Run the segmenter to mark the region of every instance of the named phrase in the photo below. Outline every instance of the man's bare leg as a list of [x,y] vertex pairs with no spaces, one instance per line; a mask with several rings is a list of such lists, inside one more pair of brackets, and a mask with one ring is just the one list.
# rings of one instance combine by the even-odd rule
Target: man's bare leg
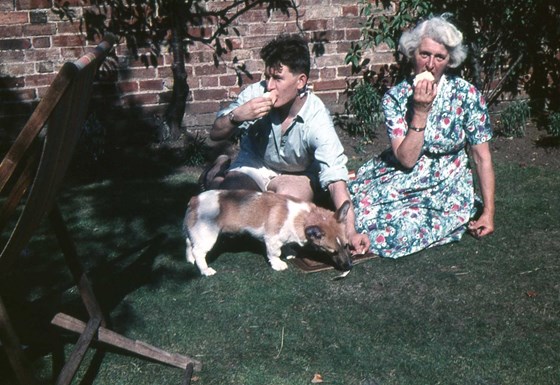
[[[245,174],[240,172],[233,171],[229,171],[219,182],[220,182],[217,188],[221,189],[232,190],[240,189],[257,191],[261,191],[258,185],[252,178]],[[212,183],[213,186],[215,183]]]
[[310,180],[307,176],[299,175],[279,175],[273,179],[268,185],[268,191],[291,196],[309,202],[313,201],[314,195]]

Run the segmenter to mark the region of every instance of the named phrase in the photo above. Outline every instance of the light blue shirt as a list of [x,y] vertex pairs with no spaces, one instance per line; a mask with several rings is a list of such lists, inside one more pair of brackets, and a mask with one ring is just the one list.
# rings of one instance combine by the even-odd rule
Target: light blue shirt
[[[339,180],[348,181],[347,160],[343,147],[334,128],[330,113],[319,97],[309,92],[305,103],[288,129],[282,135],[281,122],[274,109],[267,115],[254,121],[243,123],[241,127],[244,131],[241,141],[239,154],[231,168],[243,166],[244,159],[257,159],[268,168],[279,173],[301,173],[317,175],[322,188],[326,189],[329,184]],[[228,107],[218,111],[217,117],[225,115],[234,109],[252,99],[263,95],[266,90],[265,81],[249,85]]]

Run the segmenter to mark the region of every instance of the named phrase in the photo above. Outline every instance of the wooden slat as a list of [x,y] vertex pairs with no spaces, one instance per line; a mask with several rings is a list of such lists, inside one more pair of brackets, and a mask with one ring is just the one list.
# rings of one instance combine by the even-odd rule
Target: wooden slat
[[84,356],[94,339],[102,320],[98,317],[93,317],[88,321],[87,325],[82,323],[83,327],[79,338],[71,354],[58,377],[55,385],[66,385],[70,384],[75,375],[78,368],[83,360]]
[[[118,348],[147,358],[174,366],[179,368],[186,369],[188,364],[193,364],[195,371],[201,371],[201,363],[189,357],[165,351],[148,344],[141,341],[130,339],[103,327],[100,327],[98,334],[99,341]],[[59,313],[53,319],[51,323],[66,330],[78,333],[82,333],[86,325],[79,320],[63,313]]]

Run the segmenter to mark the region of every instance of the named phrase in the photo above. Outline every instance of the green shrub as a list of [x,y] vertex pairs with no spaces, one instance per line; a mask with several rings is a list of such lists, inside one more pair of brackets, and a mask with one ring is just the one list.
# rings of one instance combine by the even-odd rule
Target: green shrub
[[500,117],[499,132],[506,137],[525,137],[525,127],[530,116],[530,109],[527,101],[516,101],[509,104],[501,113]]
[[347,105],[347,109],[351,117],[343,126],[351,135],[361,137],[366,141],[372,140],[376,135],[378,127],[383,123],[384,119],[383,113],[381,109],[381,96],[378,90],[369,82],[360,82],[350,91]]
[[556,112],[549,115],[548,122],[547,130],[549,134],[555,137],[559,137],[560,139],[560,112]]

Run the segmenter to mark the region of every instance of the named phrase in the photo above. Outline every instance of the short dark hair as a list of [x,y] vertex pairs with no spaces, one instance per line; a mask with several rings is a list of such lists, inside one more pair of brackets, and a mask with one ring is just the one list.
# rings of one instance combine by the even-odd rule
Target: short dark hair
[[301,35],[295,35],[281,34],[265,45],[260,52],[260,57],[264,62],[266,67],[273,68],[279,68],[281,64],[287,66],[292,73],[302,73],[309,77],[310,69],[310,55],[307,41]]

